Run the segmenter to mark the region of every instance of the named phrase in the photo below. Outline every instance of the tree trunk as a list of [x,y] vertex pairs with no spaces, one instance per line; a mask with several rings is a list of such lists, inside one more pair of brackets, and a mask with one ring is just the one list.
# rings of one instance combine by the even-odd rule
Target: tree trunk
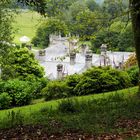
[[[130,4],[130,8],[131,12],[132,23],[134,38],[134,45],[136,50],[136,54],[138,63],[139,70],[140,72],[140,1],[138,0],[129,0]],[[138,94],[140,97],[140,79],[139,82],[139,90]]]

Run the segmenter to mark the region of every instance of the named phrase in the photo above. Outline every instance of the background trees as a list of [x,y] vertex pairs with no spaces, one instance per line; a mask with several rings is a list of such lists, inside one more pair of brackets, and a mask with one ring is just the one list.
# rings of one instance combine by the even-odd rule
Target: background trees
[[35,44],[33,45],[38,47],[39,45],[40,47],[43,48],[49,47],[48,46],[50,42],[49,37],[51,34],[57,34],[57,35],[61,34],[62,36],[66,36],[64,35],[68,34],[68,29],[66,24],[64,24],[66,23],[58,19],[54,18],[49,18],[46,22],[41,25],[40,28],[38,28],[37,32],[36,37],[33,38],[32,43]]
[[13,20],[13,15],[12,11],[10,12],[9,13],[10,9],[8,8],[10,8],[12,4],[10,0],[6,0],[4,1],[0,1],[0,65],[2,61],[2,58],[7,52],[10,46],[11,45],[7,45],[7,41],[9,44],[12,40],[13,36],[12,37],[13,33],[13,29],[11,24]]
[[117,21],[115,22],[113,22],[106,30],[105,28],[99,31],[95,34],[95,39],[92,40],[92,47],[93,45],[92,49],[94,52],[98,52],[99,48],[100,47],[102,43],[104,43],[108,45],[108,49],[110,50],[119,51],[134,51],[133,42],[133,35],[132,30],[131,23],[126,24],[125,22]]
[[[113,1],[106,0],[101,4],[96,3],[96,1],[92,0],[80,1],[82,0],[73,0],[73,3],[66,0],[61,1],[61,3],[56,0],[57,1],[53,1],[45,2],[49,5],[54,5],[56,4],[60,5],[57,9],[53,8],[53,10],[57,13],[55,14],[49,14],[49,11],[47,14],[58,20],[62,23],[63,22],[67,28],[68,35],[69,34],[76,36],[74,35],[79,35],[80,39],[79,40],[83,42],[83,41],[87,41],[92,42],[89,44],[92,44],[91,49],[95,52],[99,52],[99,47],[100,49],[101,44],[105,43],[107,44],[109,49],[113,51],[133,51],[134,49],[133,44],[131,23],[128,19],[127,14],[122,14],[128,10],[128,5],[129,4],[124,1],[120,1],[112,0]],[[48,17],[46,23],[44,24],[38,29],[36,37],[34,38],[32,42],[37,46],[41,46],[43,48],[48,46],[49,44],[49,34],[56,32],[58,30],[52,27],[57,25],[49,26],[49,30],[53,30],[53,32],[48,31],[47,29],[48,23],[51,24],[51,23],[47,22],[52,20],[52,17]],[[65,28],[64,28],[59,32],[64,32]],[[43,45],[43,43],[42,43],[44,39],[46,40]],[[63,5],[63,9],[59,8]],[[46,37],[40,37],[42,33],[42,36],[46,35],[44,36]],[[57,21],[56,24],[60,25]]]

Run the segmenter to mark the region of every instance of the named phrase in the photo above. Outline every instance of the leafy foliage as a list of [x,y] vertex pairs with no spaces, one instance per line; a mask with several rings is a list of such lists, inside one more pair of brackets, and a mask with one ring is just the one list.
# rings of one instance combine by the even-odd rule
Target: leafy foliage
[[47,82],[48,84],[48,79],[44,78],[37,78],[37,79],[33,76],[34,77],[30,77],[30,79],[24,79],[24,81],[19,79],[13,79],[6,81],[0,81],[0,105],[1,109],[9,108],[10,107],[21,106],[30,104],[32,99],[38,98],[42,97],[41,91],[45,86],[46,88]]
[[126,88],[130,86],[131,86],[131,81],[129,75],[125,72],[114,69],[108,68],[92,68],[88,70],[82,75],[84,75],[82,79],[80,81],[76,86],[74,90],[77,91],[78,95],[85,95],[95,93],[99,93],[103,92],[116,90]]
[[9,50],[12,46],[9,44],[12,42],[13,36],[14,31],[12,26],[14,14],[13,15],[13,11],[12,8],[10,13],[10,10],[8,10],[12,7],[11,6],[14,2],[12,4],[11,0],[3,0],[1,1],[0,2],[0,66],[6,65],[5,64],[6,62],[8,57],[7,56],[7,52],[8,54]]
[[62,36],[65,36],[68,32],[67,26],[66,26],[64,22],[59,20],[60,19],[51,18],[47,20],[47,22],[42,24],[38,29],[36,34],[37,34],[35,38],[33,38],[32,42],[35,46],[39,46],[43,48],[49,47],[48,46],[50,42],[49,37],[50,35],[55,33],[57,34],[61,33]]
[[78,34],[80,37],[80,39],[86,41],[86,40],[90,40],[95,37],[94,36],[95,32],[97,32],[99,23],[96,19],[98,16],[98,19],[101,15],[99,13],[90,11],[91,10],[86,10],[84,11],[78,13],[80,14],[77,14],[76,18],[75,23],[72,29],[72,34]]
[[130,75],[125,71],[122,71],[110,68],[110,67],[101,68],[95,67],[93,67],[82,74],[80,75],[76,74],[71,76],[66,77],[63,81],[50,81],[48,85],[42,90],[42,94],[44,94],[46,99],[47,100],[69,97],[73,96],[77,96],[93,94],[105,92],[127,88],[133,85]]
[[93,47],[90,48],[94,51],[92,52],[98,52],[99,49],[102,44],[106,44],[108,45],[108,49],[110,50],[121,51],[132,51],[134,50],[133,43],[133,38],[131,24],[128,24],[126,28],[125,26],[125,22],[121,22],[117,21],[113,23],[112,23],[108,29],[106,31],[105,29],[101,30],[97,33],[96,33],[95,37],[96,38],[91,40],[92,44]]
[[1,85],[3,85],[3,88],[2,86],[1,87],[0,91],[3,93],[4,92],[8,93],[9,97],[10,95],[11,101],[11,106],[20,106],[29,104],[31,100],[32,96],[32,89],[30,85],[29,86],[29,82],[23,81],[17,80],[19,79],[13,79],[15,80],[11,80],[0,83],[0,85]]
[[74,90],[74,89],[78,83],[79,83],[81,78],[82,78],[82,75],[75,74],[73,75],[67,76],[65,80],[66,85],[69,87],[69,92],[70,96],[75,96],[76,94]]
[[136,54],[132,54],[132,56],[131,54],[125,63],[124,66],[125,68],[129,68],[129,67],[137,65],[137,63]]
[[127,71],[131,79],[132,84],[135,86],[137,86],[139,82],[139,69],[137,65],[136,65],[134,66],[133,66],[127,69]]
[[45,15],[45,2],[46,4],[45,0],[18,0],[16,1],[20,4],[21,2],[21,4],[29,6],[34,7],[34,9],[35,9],[40,13],[44,15]]
[[[46,8],[44,9],[48,15],[49,18],[46,20],[52,20],[52,17],[57,19],[60,23],[56,22],[59,26],[62,21],[66,26],[68,32],[64,32],[69,34],[69,33],[73,36],[77,35],[80,37],[80,41],[91,41],[92,43],[92,47],[93,52],[99,52],[99,48],[103,43],[108,45],[109,49],[114,51],[132,51],[134,50],[133,45],[133,39],[131,25],[126,14],[120,16],[121,14],[126,12],[128,9],[128,4],[127,2],[114,0],[113,1],[107,0],[104,1],[102,5],[98,5],[97,1],[91,0],[82,1],[80,0],[74,0],[70,1],[66,0],[58,0],[52,1],[46,0],[44,4]],[[42,26],[38,29],[36,37],[32,41],[35,46],[40,46],[44,48],[48,47],[49,41],[49,35],[58,31],[58,29],[52,29],[54,27],[48,27],[50,30],[46,28]],[[52,26],[56,27],[56,24]],[[63,32],[66,29],[64,28]],[[41,35],[43,36],[45,37],[41,37]],[[51,23],[48,24],[52,25]],[[127,24],[128,21],[128,26]]]
[[4,92],[2,93],[0,93],[0,111],[2,109],[6,109],[10,108],[12,99],[9,95],[8,93]]
[[41,78],[36,78],[33,76],[28,79],[25,80],[28,81],[33,88],[32,89],[32,98],[36,98],[34,99],[38,98],[40,98],[44,95],[41,94],[42,89],[45,88],[49,81],[46,77],[44,78],[45,77]]
[[13,78],[26,79],[28,77],[34,77],[32,76],[39,78],[43,77],[44,73],[44,69],[40,66],[37,60],[35,60],[34,54],[30,52],[27,48],[23,48],[17,49],[15,48],[8,54],[9,58],[8,57],[7,62],[2,68],[2,79],[8,79]]
[[44,89],[42,89],[42,93],[45,97],[45,100],[48,100],[55,99],[68,97],[69,90],[67,86],[64,82],[58,81],[52,81],[51,83],[50,81]]

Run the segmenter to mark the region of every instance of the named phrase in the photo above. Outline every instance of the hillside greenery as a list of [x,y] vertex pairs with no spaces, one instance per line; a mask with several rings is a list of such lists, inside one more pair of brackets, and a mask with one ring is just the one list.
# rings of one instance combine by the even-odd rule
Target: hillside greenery
[[[27,10],[28,6],[23,10],[19,11],[14,7],[16,3],[10,0],[0,1],[0,71],[0,139],[10,139],[17,134],[25,138],[23,139],[28,139],[28,135],[22,131],[25,127],[30,127],[37,130],[35,132],[38,138],[44,133],[51,135],[55,134],[72,133],[74,132],[92,134],[97,140],[97,135],[102,135],[104,139],[106,134],[112,134],[111,138],[118,137],[123,133],[126,137],[135,136],[139,139],[140,121],[140,113],[139,109],[140,105],[140,101],[137,95],[138,87],[130,87],[139,85],[139,70],[137,65],[129,68],[125,70],[115,69],[108,67],[93,67],[81,74],[75,74],[64,78],[60,80],[49,81],[44,75],[44,69],[40,66],[33,53],[23,46],[17,45],[19,42],[19,37],[25,35],[31,38],[33,44],[37,47],[42,47],[43,49],[49,45],[49,35],[55,33],[64,36],[68,35],[75,36],[79,36],[79,42],[90,42],[92,51],[97,53],[101,44],[103,43],[107,44],[109,50],[118,51],[133,51],[133,43],[131,23],[126,13],[128,9],[128,3],[116,0],[106,0],[101,4],[96,3],[94,0],[70,0],[58,0],[54,1],[46,0],[46,4],[41,0],[37,1],[19,0],[25,2],[26,5],[34,6],[30,9],[37,11],[46,13],[47,17],[40,20],[40,16],[35,13],[35,19],[31,14],[31,12]],[[139,55],[139,28],[133,26],[135,38],[135,46],[137,50],[137,59]],[[40,5],[35,6],[36,3],[43,2],[43,8],[46,7],[46,9],[38,9]],[[138,21],[135,23],[139,24],[137,17],[135,17],[137,12],[133,12],[132,15],[132,19]],[[20,12],[14,20],[19,22],[12,23],[15,15],[15,11]],[[17,34],[15,40],[13,41],[14,30]],[[132,7],[132,11],[139,7],[139,5],[136,7]],[[25,131],[29,134],[31,129]],[[6,133],[10,130],[14,133]],[[134,0],[135,4],[140,4],[135,1]],[[13,42],[17,43],[16,45],[12,44]],[[137,60],[135,56],[133,60]],[[133,25],[136,25],[133,20]],[[30,22],[28,18],[32,19]],[[130,3],[134,6],[134,3]],[[22,20],[22,14],[24,18]]]
[[[135,96],[137,90],[136,86],[135,88],[131,88],[124,90],[103,94],[93,95],[81,97],[77,97],[66,99],[48,102],[39,103],[34,105],[0,111],[0,128],[7,128],[11,127],[16,128],[14,127],[21,125],[24,129],[24,126],[28,125],[36,126],[34,125],[40,124],[40,130],[43,134],[44,130],[50,135],[54,133],[54,135],[59,133],[60,135],[65,132],[78,132],[91,134],[93,135],[109,133],[114,133],[119,132],[120,135],[122,131],[123,132],[127,132],[133,128],[135,128],[135,130],[139,130],[139,127],[137,123],[135,125],[135,121],[140,119],[139,108],[139,104],[140,104],[139,100]],[[127,125],[127,122],[122,124],[122,120],[127,120],[131,121],[132,125],[131,126]]]

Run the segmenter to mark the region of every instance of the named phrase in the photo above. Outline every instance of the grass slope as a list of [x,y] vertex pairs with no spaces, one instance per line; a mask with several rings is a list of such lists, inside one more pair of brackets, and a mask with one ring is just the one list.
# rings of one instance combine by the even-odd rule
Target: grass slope
[[[41,109],[47,107],[45,108],[51,107],[53,109],[57,109],[59,104],[62,99],[58,100],[56,100],[45,102],[46,101],[39,103],[35,104],[21,107],[14,108],[12,109],[4,110],[0,111],[0,128],[2,127],[1,125],[2,123],[9,114],[10,113],[13,111],[15,112],[13,113],[18,113],[18,112],[22,113],[22,116],[23,114],[25,118],[30,118],[30,115],[35,112],[39,112]],[[123,94],[127,96],[128,97],[136,93],[138,89],[137,87],[133,87],[135,88],[126,89],[113,92],[109,92],[104,94],[99,94],[84,96],[78,97],[74,97],[70,99],[76,100],[75,99],[79,101],[80,102],[84,102],[94,99],[98,99],[98,100],[106,98],[109,96],[114,95],[119,95]]]
[[19,42],[20,37],[24,36],[28,36],[31,40],[34,37],[37,29],[42,22],[43,21],[43,17],[36,12],[32,11],[22,11],[18,13],[15,17],[15,21],[13,25],[13,26],[15,30],[15,34],[14,37],[15,35],[14,41],[15,43],[20,44],[20,40]]

